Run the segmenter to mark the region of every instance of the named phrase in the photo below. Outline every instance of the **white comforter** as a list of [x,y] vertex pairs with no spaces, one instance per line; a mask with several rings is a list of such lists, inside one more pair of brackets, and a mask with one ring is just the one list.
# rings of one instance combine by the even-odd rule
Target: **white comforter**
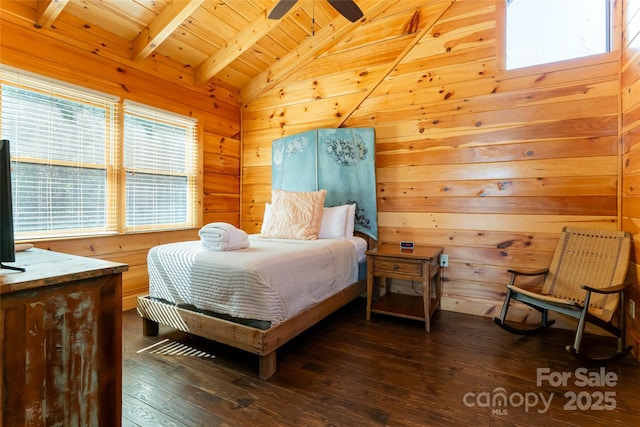
[[358,259],[354,242],[349,239],[322,239],[310,241],[259,238],[255,235],[250,235],[251,247],[235,251],[208,251],[203,249],[200,241],[183,242],[158,246],[151,249],[148,258],[150,297],[163,299],[176,304],[191,304],[198,308],[242,318],[270,321],[274,325],[298,313],[358,280]]

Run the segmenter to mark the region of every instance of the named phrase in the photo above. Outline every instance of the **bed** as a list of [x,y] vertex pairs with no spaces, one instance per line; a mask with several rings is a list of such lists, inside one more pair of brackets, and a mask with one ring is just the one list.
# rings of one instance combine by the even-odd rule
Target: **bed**
[[[148,256],[150,295],[138,298],[137,309],[143,320],[143,335],[157,335],[161,324],[250,352],[259,356],[259,377],[265,381],[276,372],[276,350],[288,341],[364,293],[366,289],[366,259],[364,252],[375,245],[377,233],[373,155],[373,131],[369,129],[331,129],[314,131],[274,141],[272,200],[266,207],[261,233],[249,236],[250,246],[239,250],[219,251],[204,250],[199,241],[161,245],[151,249]],[[308,171],[315,166],[316,174]],[[343,212],[348,212],[343,224]],[[312,177],[306,183],[304,177]]]
[[[366,283],[363,272],[362,254],[368,245],[367,239],[356,237],[358,244],[347,241],[352,247],[354,259],[359,257],[355,253],[361,254],[351,275],[355,274],[355,280],[344,283],[344,276],[333,277],[327,281],[335,284],[334,288],[325,287],[325,291],[313,294],[319,279],[316,272],[326,270],[326,265],[331,262],[331,255],[319,255],[315,249],[319,242],[326,253],[337,241],[330,239],[311,242],[276,242],[255,237],[252,241],[253,250],[218,252],[197,250],[198,242],[163,245],[152,249],[149,254],[150,260],[159,259],[170,253],[180,253],[197,265],[195,258],[190,255],[204,254],[210,261],[212,255],[228,255],[232,252],[238,262],[246,255],[264,254],[274,245],[279,247],[277,251],[271,252],[273,264],[277,268],[287,257],[282,255],[287,252],[282,246],[290,245],[297,267],[287,269],[291,277],[299,277],[304,274],[314,277],[318,280],[301,281],[306,291],[301,291],[296,294],[312,294],[306,301],[312,301],[306,304],[298,298],[289,298],[289,304],[274,304],[268,287],[258,293],[266,297],[258,299],[258,306],[248,310],[251,314],[236,312],[233,308],[226,310],[215,310],[215,303],[206,308],[199,308],[185,297],[177,303],[166,298],[166,293],[158,292],[168,282],[162,282],[150,290],[164,297],[145,296],[138,299],[138,311],[143,319],[143,332],[146,336],[157,335],[159,324],[165,325],[250,352],[259,356],[259,378],[266,379],[275,373],[277,348],[360,295],[366,290]],[[248,295],[230,297],[241,310]],[[190,264],[182,262],[175,272],[191,270]],[[309,244],[313,249],[307,253],[299,253]],[[270,262],[265,255],[257,265]],[[291,307],[291,313],[282,310],[282,306]],[[289,258],[285,265],[296,267]],[[154,260],[150,268],[158,268]],[[208,264],[214,271],[216,264]],[[239,283],[228,282],[233,287]],[[268,305],[263,301],[272,301]],[[258,313],[267,313],[263,317]]]

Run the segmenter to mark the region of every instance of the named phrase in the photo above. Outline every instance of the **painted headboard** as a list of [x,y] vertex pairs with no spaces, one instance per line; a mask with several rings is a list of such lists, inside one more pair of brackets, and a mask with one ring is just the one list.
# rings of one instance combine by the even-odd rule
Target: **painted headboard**
[[375,168],[375,136],[373,128],[349,128],[327,129],[321,128],[277,139],[272,143],[272,188],[277,190],[300,191],[315,191],[321,189],[327,189],[325,207],[356,203],[355,230],[377,240],[378,236]]

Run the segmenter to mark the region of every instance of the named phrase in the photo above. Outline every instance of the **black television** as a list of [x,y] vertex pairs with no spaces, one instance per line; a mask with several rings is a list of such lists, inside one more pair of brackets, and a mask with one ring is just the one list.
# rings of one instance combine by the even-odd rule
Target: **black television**
[[11,177],[11,162],[9,140],[0,140],[0,268],[21,271],[25,271],[24,268],[4,265],[3,262],[15,262],[15,246],[13,222],[12,200]]

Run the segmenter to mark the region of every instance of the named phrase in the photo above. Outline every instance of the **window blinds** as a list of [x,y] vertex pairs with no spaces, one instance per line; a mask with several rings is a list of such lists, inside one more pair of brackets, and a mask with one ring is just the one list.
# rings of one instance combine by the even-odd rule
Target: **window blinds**
[[125,209],[125,231],[149,231],[194,226],[197,220],[197,121],[191,118],[170,113],[129,101],[124,102],[124,161],[126,194]]
[[1,97],[1,122],[2,138],[10,140],[12,151],[12,169],[14,224],[17,239],[117,232],[116,173],[118,139],[117,98],[3,67],[0,69]]

